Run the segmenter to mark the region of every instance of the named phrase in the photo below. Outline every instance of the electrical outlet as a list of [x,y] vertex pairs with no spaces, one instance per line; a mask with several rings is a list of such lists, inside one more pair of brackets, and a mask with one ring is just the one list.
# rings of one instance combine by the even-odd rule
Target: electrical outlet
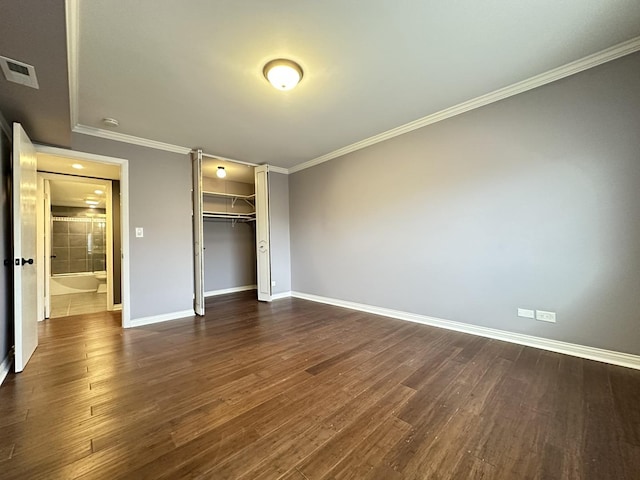
[[550,322],[552,323],[556,323],[556,313],[547,311],[536,310],[536,316],[535,318],[540,321]]
[[276,281],[272,281],[271,284],[272,287],[275,287],[276,285]]
[[135,230],[135,234],[136,238],[142,238],[144,235],[143,228],[141,227],[136,227]]
[[535,314],[534,310],[519,308],[517,310],[517,315],[520,317],[527,318],[531,318],[531,319],[535,318]]

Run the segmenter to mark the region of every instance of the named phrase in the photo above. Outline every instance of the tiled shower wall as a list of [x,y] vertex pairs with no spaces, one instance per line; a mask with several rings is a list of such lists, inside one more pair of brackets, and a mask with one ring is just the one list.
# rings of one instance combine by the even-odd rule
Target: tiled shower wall
[[104,271],[106,267],[106,223],[104,218],[60,217],[54,217],[52,228],[52,251],[51,268],[52,274],[58,274],[84,272]]

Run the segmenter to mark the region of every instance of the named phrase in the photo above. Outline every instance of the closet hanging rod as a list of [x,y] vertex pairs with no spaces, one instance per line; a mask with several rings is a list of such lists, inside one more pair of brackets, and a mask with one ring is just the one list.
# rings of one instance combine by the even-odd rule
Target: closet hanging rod
[[[209,154],[202,152],[202,157],[205,157],[223,161],[251,166],[259,166],[259,164],[248,162],[232,159],[216,155]],[[199,149],[192,149],[191,152],[193,153],[197,153]]]
[[214,212],[208,212],[203,212],[203,217],[214,218],[240,218],[251,219],[255,218],[255,212],[239,213]]

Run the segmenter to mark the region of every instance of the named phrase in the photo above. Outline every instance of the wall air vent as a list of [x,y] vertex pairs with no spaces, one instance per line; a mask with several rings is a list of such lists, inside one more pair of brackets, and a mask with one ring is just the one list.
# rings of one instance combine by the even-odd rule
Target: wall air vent
[[39,89],[39,85],[37,79],[34,67],[25,63],[5,57],[0,56],[0,66],[7,80],[13,82],[37,89]]

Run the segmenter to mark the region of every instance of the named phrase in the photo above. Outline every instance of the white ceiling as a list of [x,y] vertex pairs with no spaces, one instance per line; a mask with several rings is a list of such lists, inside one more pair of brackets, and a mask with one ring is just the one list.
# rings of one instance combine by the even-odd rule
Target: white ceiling
[[[76,159],[42,153],[37,153],[37,171],[44,172],[87,177],[97,179],[107,179],[118,180],[120,177],[120,167],[117,165],[107,164],[91,161],[81,161]],[[79,164],[84,168],[78,169],[71,166],[75,164]]]
[[202,174],[207,177],[217,178],[217,171],[219,166],[224,167],[226,174],[225,180],[230,181],[253,184],[255,182],[254,177],[254,166],[246,165],[212,158],[204,158],[202,164]]
[[[82,182],[77,179],[69,179],[62,179],[50,180],[51,204],[57,206],[91,208],[86,202],[88,200],[98,202],[94,208],[106,209],[106,195],[108,184],[104,182]],[[102,194],[96,194],[96,190],[102,191]]]
[[[85,161],[42,153],[37,153],[37,168],[40,173],[51,174],[46,176],[50,183],[52,205],[57,206],[91,208],[85,200],[97,201],[95,208],[106,209],[107,190],[111,180],[118,180],[120,176],[120,170],[119,166],[90,161]],[[78,169],[71,166],[80,164],[84,168]],[[95,190],[100,190],[105,193],[99,194]]]
[[[422,117],[558,67],[640,35],[640,2],[636,0],[541,0],[525,2],[506,0],[321,1],[244,0],[240,2],[203,0],[172,2],[114,0],[99,2],[79,2],[78,125],[106,129],[100,119],[112,116],[120,121],[119,133],[186,147],[202,147],[205,152],[245,161],[291,167]],[[279,56],[293,59],[303,67],[304,77],[298,88],[286,93],[272,88],[261,75],[264,63]]]

